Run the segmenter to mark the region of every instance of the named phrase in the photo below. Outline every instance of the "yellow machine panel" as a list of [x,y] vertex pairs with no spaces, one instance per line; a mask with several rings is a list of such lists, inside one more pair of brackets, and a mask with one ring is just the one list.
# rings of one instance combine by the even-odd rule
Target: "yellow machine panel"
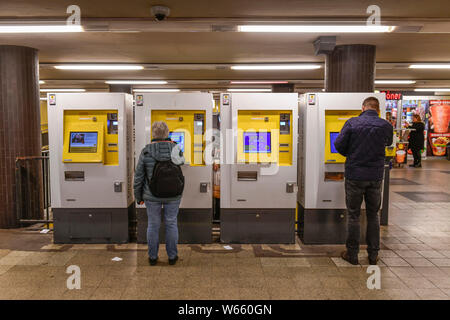
[[334,141],[343,127],[346,121],[351,118],[357,116],[362,112],[359,110],[326,110],[325,113],[325,150],[324,157],[325,163],[345,163],[345,157],[341,155],[335,150],[334,145]]
[[259,111],[247,110],[239,110],[238,115],[237,152],[237,163],[277,163],[281,166],[288,166],[292,165],[292,112],[287,110],[263,110]]
[[105,165],[119,165],[118,140],[118,110],[66,110],[64,113],[64,139],[63,162],[70,163],[102,163]]
[[193,166],[201,166],[205,165],[203,154],[205,149],[205,118],[206,112],[201,110],[152,110],[151,115],[152,122],[159,121],[163,121],[169,126],[169,137],[179,145],[183,151],[186,162]]

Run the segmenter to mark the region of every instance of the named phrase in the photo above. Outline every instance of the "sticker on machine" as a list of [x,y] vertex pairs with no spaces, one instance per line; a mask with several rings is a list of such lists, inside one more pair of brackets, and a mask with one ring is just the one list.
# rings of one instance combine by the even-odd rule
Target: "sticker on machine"
[[143,106],[143,95],[136,95],[136,105],[139,106]]

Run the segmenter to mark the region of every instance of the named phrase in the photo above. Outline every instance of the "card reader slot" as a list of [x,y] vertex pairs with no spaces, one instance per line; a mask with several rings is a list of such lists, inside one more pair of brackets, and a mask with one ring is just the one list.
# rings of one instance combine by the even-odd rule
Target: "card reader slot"
[[257,171],[238,171],[237,176],[238,174],[238,181],[257,181]]

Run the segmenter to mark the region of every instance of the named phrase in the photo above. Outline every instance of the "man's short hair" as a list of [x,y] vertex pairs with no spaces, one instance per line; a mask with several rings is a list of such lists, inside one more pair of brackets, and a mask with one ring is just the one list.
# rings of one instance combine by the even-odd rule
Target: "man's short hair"
[[152,138],[155,139],[164,139],[168,138],[169,134],[169,129],[167,125],[164,121],[157,121],[152,124]]
[[379,111],[380,108],[379,101],[376,97],[367,97],[363,102],[363,106],[367,108],[372,109]]

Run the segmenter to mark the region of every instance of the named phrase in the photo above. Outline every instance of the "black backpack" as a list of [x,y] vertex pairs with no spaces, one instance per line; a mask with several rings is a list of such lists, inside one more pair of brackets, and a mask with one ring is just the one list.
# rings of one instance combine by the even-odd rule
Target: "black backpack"
[[184,187],[185,180],[182,172],[181,167],[175,164],[170,160],[166,161],[157,161],[154,167],[152,177],[149,184],[150,189],[153,195],[159,198],[169,198],[178,196],[182,194]]

